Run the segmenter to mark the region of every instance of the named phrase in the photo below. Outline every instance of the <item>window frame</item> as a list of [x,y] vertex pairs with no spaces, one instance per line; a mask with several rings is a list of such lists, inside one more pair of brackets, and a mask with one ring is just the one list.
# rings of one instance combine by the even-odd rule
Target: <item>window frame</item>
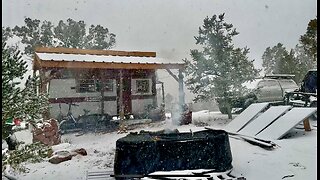
[[149,78],[136,78],[131,80],[132,84],[131,89],[132,87],[132,95],[151,95],[152,93],[152,80]]
[[[102,81],[99,79],[88,78],[90,79],[77,79],[77,92],[80,93],[93,93],[100,92],[100,90],[97,90],[97,83],[98,83]],[[106,92],[111,93],[115,91],[114,84],[114,79],[106,79],[105,81],[105,85],[104,92]],[[84,84],[89,84],[89,86],[91,85],[92,87],[83,87]],[[92,81],[89,83],[83,83],[83,81]],[[82,90],[84,89],[88,89],[91,88],[91,90]],[[109,88],[106,88],[107,84],[108,85],[111,85],[107,87]]]
[[142,94],[146,94],[150,93],[150,80],[148,79],[137,79],[136,82],[136,93]]

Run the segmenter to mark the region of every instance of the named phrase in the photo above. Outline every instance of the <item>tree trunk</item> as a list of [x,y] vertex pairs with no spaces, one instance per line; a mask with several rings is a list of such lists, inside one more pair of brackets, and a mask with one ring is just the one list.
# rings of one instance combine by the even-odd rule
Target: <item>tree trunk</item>
[[228,102],[226,102],[226,106],[228,115],[228,119],[232,119],[232,112],[231,114],[232,109],[230,103]]

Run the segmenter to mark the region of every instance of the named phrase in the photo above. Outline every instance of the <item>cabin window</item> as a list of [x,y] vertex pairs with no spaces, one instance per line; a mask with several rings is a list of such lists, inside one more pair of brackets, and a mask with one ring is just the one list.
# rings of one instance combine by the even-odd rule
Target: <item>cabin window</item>
[[105,91],[108,92],[113,92],[113,90],[114,84],[112,79],[107,79],[105,83]]
[[[113,88],[114,84],[112,79],[106,79],[105,82],[105,92],[113,92]],[[99,80],[97,80],[96,83],[96,90],[100,92],[102,84],[103,83]]]
[[149,91],[149,83],[150,83],[148,79],[144,80],[136,80],[136,92],[139,93],[149,93],[150,89]]
[[[100,92],[101,90],[101,86],[102,84],[100,80],[92,79],[79,79],[78,81],[79,91],[80,93],[91,92]],[[113,92],[113,85],[114,87],[113,80],[111,79],[107,79],[105,82],[105,92]]]
[[81,79],[77,82],[79,82],[79,91],[80,93],[91,92],[96,92],[96,84],[94,79]]

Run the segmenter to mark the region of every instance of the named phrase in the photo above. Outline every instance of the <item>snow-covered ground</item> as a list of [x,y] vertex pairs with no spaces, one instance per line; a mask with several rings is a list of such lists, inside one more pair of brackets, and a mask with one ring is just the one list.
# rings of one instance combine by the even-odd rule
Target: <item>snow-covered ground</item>
[[[85,148],[88,154],[87,156],[77,155],[70,160],[57,164],[52,164],[48,162],[44,162],[33,164],[27,164],[26,167],[30,169],[28,173],[16,175],[19,179],[26,180],[32,180],[43,179],[47,180],[54,179],[67,180],[78,179],[86,179],[86,172],[95,170],[99,171],[103,170],[112,171],[114,159],[116,140],[127,135],[129,132],[142,130],[155,131],[167,128],[176,128],[181,132],[203,130],[205,126],[209,126],[213,128],[223,128],[229,121],[226,116],[217,112],[202,111],[193,113],[193,123],[189,125],[177,126],[170,126],[170,117],[164,122],[159,122],[136,126],[136,129],[131,130],[127,133],[122,134],[112,133],[96,133],[85,134],[81,136],[76,136],[73,134],[62,135],[62,141],[66,144],[61,144],[55,149],[64,148]],[[267,150],[238,139],[230,138],[229,137],[233,160],[233,167],[232,174],[246,177],[249,180],[291,179],[300,180],[310,180],[317,179],[317,165],[316,161],[317,157],[317,131],[316,127],[312,126],[312,131],[306,132],[302,129],[292,129],[285,139],[274,141],[279,146],[275,149],[271,150]],[[316,124],[316,121],[311,121],[311,124]]]

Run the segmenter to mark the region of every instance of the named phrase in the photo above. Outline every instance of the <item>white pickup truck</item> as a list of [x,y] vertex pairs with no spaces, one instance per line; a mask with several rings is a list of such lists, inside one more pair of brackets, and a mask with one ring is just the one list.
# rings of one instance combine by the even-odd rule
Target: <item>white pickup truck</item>
[[[291,78],[295,76],[282,74],[280,75],[267,75],[261,79],[257,79],[250,83],[244,85],[250,89],[251,86],[251,99],[252,98],[254,98],[255,102],[269,102],[281,101],[283,102],[285,95],[287,92],[291,92],[296,90],[299,89],[298,84],[297,86],[296,82]],[[253,86],[251,85],[252,86],[248,85],[253,83]]]
[[[239,97],[233,100],[232,105],[233,108],[239,108],[244,109],[253,103],[262,102],[269,102],[272,104],[283,104],[285,101],[286,93],[295,91],[299,89],[298,85],[296,83],[293,79],[294,75],[284,74],[274,74],[272,75],[265,75],[264,77],[256,79],[253,81],[244,83],[243,85],[248,88],[249,92],[245,94],[241,97]],[[226,108],[219,106],[220,111],[224,114],[228,113],[227,112]]]

